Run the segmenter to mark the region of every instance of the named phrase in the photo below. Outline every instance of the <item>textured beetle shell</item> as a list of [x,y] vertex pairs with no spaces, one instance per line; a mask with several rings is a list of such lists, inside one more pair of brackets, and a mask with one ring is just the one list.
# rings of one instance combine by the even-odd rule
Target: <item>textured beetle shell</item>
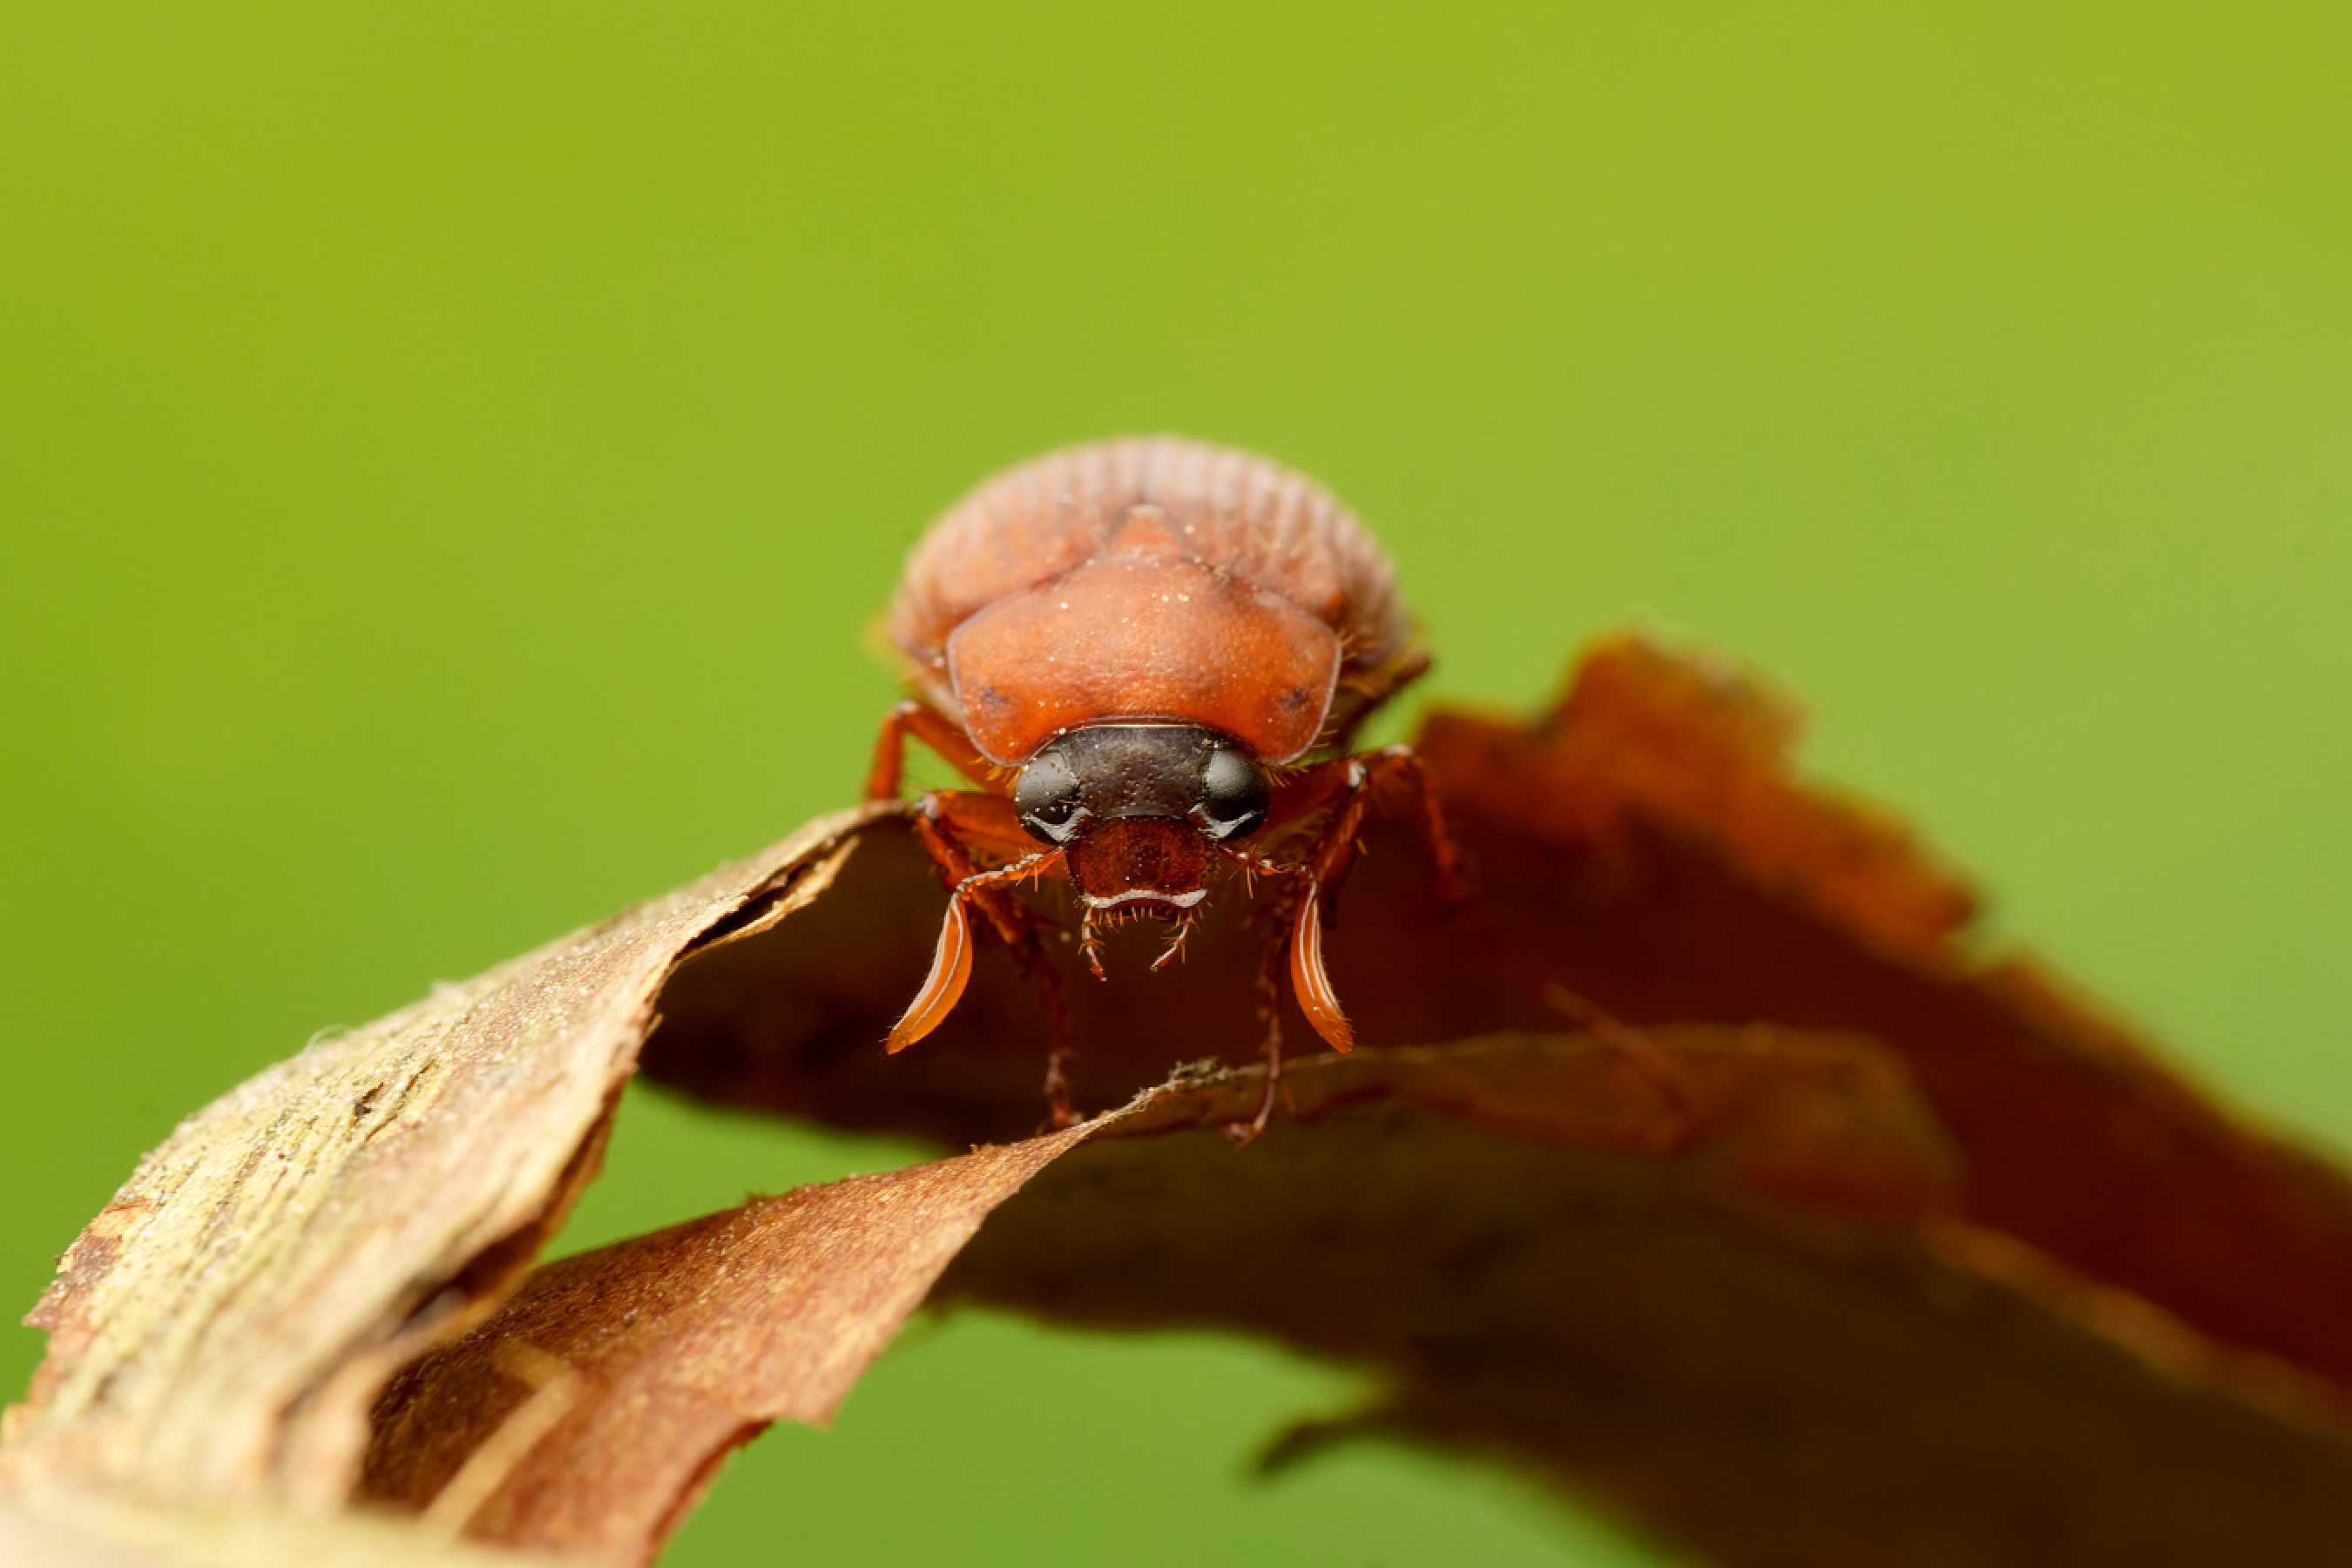
[[1180,718],[1237,735],[1270,762],[1291,761],[1362,702],[1355,694],[1406,652],[1412,633],[1385,555],[1349,511],[1310,479],[1247,452],[1169,437],[1119,439],[1049,453],[989,479],[940,517],[911,552],[887,626],[924,694],[961,721],[983,752],[1000,763],[1019,762],[1054,731],[1075,723],[1122,718]]

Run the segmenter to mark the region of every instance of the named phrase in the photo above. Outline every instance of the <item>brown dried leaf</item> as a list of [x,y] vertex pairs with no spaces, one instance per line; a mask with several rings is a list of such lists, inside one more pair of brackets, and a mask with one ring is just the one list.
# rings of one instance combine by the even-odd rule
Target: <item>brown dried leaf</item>
[[[875,1045],[922,973],[941,907],[936,877],[896,823],[829,819],[765,856],[296,1059],[196,1116],[77,1244],[39,1315],[53,1348],[0,1457],[0,1477],[331,1507],[365,1468],[370,1493],[501,1540],[645,1552],[748,1431],[771,1419],[821,1419],[928,1288],[1096,1323],[1230,1325],[1380,1369],[1389,1398],[1349,1427],[1509,1455],[1741,1563],[2186,1561],[2226,1526],[2241,1557],[2343,1535],[2352,1349],[2352,1192],[2339,1172],[2242,1124],[2019,963],[1979,964],[1958,944],[1969,896],[1883,818],[1806,789],[1788,768],[1789,711],[1733,677],[1622,641],[1591,655],[1560,710],[1533,729],[1440,714],[1422,738],[1483,875],[1476,903],[1444,910],[1404,838],[1376,827],[1329,951],[1366,1053],[1294,1065],[1295,1116],[1238,1156],[1210,1126],[1247,1104],[1252,1076],[1191,1076],[1093,1128],[764,1203],[550,1268],[485,1323],[596,1160],[614,1088],[635,1065],[710,1098],[965,1144],[1020,1138],[1039,1116],[1040,1000],[991,952],[957,1016],[918,1050],[886,1060]],[[1257,944],[1228,896],[1178,979],[1147,980],[1131,942],[1109,987],[1070,976],[1084,1104],[1118,1105],[1181,1060],[1251,1060]]]
[[1390,1394],[1358,1422],[1297,1436],[1286,1455],[1366,1432],[1437,1441],[1532,1465],[1735,1563],[2203,1563],[2306,1559],[2352,1524],[2352,1438],[2290,1373],[2211,1347],[2158,1315],[1947,1216],[1956,1173],[1903,1075],[1872,1047],[1808,1037],[1678,1030],[1651,1042],[1691,1094],[1700,1131],[1662,1152],[1657,1085],[1593,1040],[1544,1036],[1315,1060],[1296,1072],[1297,1121],[1239,1157],[1218,1127],[1249,1107],[1246,1079],[1178,1083],[1082,1130],[775,1198],[543,1268],[494,1320],[400,1375],[381,1405],[366,1491],[374,1501],[424,1508],[544,1386],[519,1371],[543,1359],[571,1380],[564,1412],[473,1517],[478,1534],[505,1543],[648,1558],[724,1453],[772,1419],[824,1420],[866,1355],[961,1246],[943,1292],[1099,1326],[1237,1328],[1379,1370]]
[[942,1293],[1104,1328],[1189,1324],[1243,1329],[1381,1371],[1388,1394],[1355,1421],[1293,1435],[1277,1459],[1349,1435],[1433,1441],[1517,1462],[1726,1563],[1786,1568],[1874,1568],[1889,1563],[2198,1564],[2325,1560],[2352,1529],[2352,1436],[2303,1383],[2261,1359],[2222,1352],[2143,1304],[2086,1283],[2012,1243],[1931,1214],[1906,1224],[1852,1222],[1717,1200],[1675,1162],[1590,1155],[1486,1121],[1358,1101],[1263,1151],[1263,1169],[1222,1157],[1215,1132],[1091,1142],[1049,1169],[982,1231],[942,1283]]
[[415,1520],[342,1514],[316,1519],[233,1509],[162,1509],[79,1490],[52,1489],[37,1498],[0,1500],[0,1561],[14,1568],[530,1568],[556,1562],[542,1555],[472,1546]]
[[[1370,1046],[1434,1045],[1496,1031],[1554,1029],[1598,1015],[1642,1026],[1700,1023],[1848,1032],[1883,1041],[1899,1056],[1964,1159],[1969,1217],[2031,1243],[2077,1272],[2139,1293],[2219,1339],[2286,1357],[2352,1394],[2352,1185],[2336,1167],[2245,1123],[2022,959],[1980,960],[1960,939],[1973,902],[1964,887],[1885,816],[1803,784],[1786,754],[1795,729],[1788,706],[1738,675],[1622,638],[1590,652],[1559,710],[1533,727],[1439,712],[1418,738],[1479,871],[1479,899],[1466,910],[1440,908],[1409,834],[1376,823],[1328,950],[1339,991]],[[920,977],[940,901],[919,852],[887,835],[861,843],[818,920],[698,952],[664,994],[665,1025],[645,1052],[648,1075],[720,1101],[961,1142],[1018,1136],[1034,1123],[1041,1004],[1009,963],[982,963],[960,1013],[917,1050],[886,1060],[869,1049]],[[1137,931],[1101,986],[1065,955],[1065,980],[1086,1052],[1077,1073],[1083,1103],[1116,1104],[1179,1059],[1254,1060],[1252,975],[1262,934],[1227,916],[1193,937],[1181,987],[1142,975],[1156,932]],[[1294,1010],[1287,1037],[1314,1038]]]
[[[440,1513],[487,1540],[636,1559],[649,1555],[692,1504],[725,1454],[775,1419],[823,1424],[989,1212],[1085,1131],[1077,1129],[939,1163],[801,1190],[541,1268],[489,1323],[398,1373],[381,1399],[362,1489],[368,1500]],[[500,1439],[520,1422],[536,1438],[524,1452],[507,1454]]]
[[[1171,1085],[1083,1128],[914,1168],[793,1193],[543,1268],[490,1322],[399,1374],[381,1402],[363,1489],[371,1500],[429,1509],[520,1414],[555,1391],[562,1413],[471,1517],[483,1539],[548,1548],[649,1556],[725,1452],[773,1419],[821,1422],[986,1215],[1052,1163],[1086,1139],[1133,1141],[1175,1161],[1181,1180],[1143,1195],[1136,1215],[1097,1219],[1181,1230],[1196,1188],[1241,1179],[1242,1201],[1286,1249],[1302,1205],[1320,1214],[1314,1250],[1352,1260],[1351,1296],[1391,1303],[1415,1297],[1429,1249],[1490,1256],[1528,1245],[1528,1226],[1552,1217],[1513,1188],[1495,1185],[1492,1159],[1421,1170],[1417,1245],[1363,1247],[1379,1216],[1334,1213],[1329,1175],[1299,1188],[1293,1158],[1234,1155],[1220,1132],[1175,1138],[1249,1111],[1246,1079]],[[1654,1044],[1707,1126],[1675,1150],[1672,1185],[1685,1194],[1774,1194],[1828,1213],[1912,1220],[1948,1203],[1950,1170],[1934,1129],[1896,1072],[1853,1042],[1698,1033],[1664,1035]],[[1428,1131],[1461,1124],[1526,1150],[1553,1196],[1605,1205],[1626,1180],[1655,1172],[1664,1105],[1655,1082],[1591,1040],[1545,1037],[1311,1062],[1297,1075],[1299,1123],[1266,1147],[1374,1141],[1374,1162],[1411,1167]],[[1206,1260],[1197,1242],[1178,1250],[1204,1266],[1200,1279],[1178,1281],[1150,1264],[1158,1318],[1249,1326],[1219,1308],[1236,1268],[1289,1280],[1277,1250],[1254,1243]],[[1054,1246],[1051,1224],[1020,1226],[1015,1250]],[[1331,1314],[1361,1323],[1383,1311],[1329,1297]],[[1232,1217],[1197,1215],[1203,1233],[1227,1233]],[[1481,1325],[1465,1317],[1447,1329],[1475,1337]]]
[[1544,911],[1507,963],[1556,979],[1631,1023],[1739,1020],[1854,1031],[1883,1041],[1900,1057],[1967,1161],[1967,1213],[1983,1226],[2014,1235],[2082,1273],[2145,1296],[2212,1336],[2288,1358],[2352,1395],[2352,1185],[2339,1168],[2251,1126],[2160,1061],[2151,1049],[2021,957],[1980,961],[1955,939],[1970,905],[1966,893],[1885,817],[1810,789],[1792,775],[1785,707],[1745,680],[1627,638],[1594,650],[1554,716],[1536,728],[1434,715],[1419,743],[1456,795],[1473,844],[1486,847],[1490,895],[1507,908]]
[[25,1404],[8,1412],[0,1479],[54,1473],[212,1505],[268,1498],[327,1507],[348,1490],[375,1389],[395,1367],[496,1300],[522,1271],[595,1168],[617,1091],[633,1070],[659,987],[684,949],[755,900],[780,911],[810,900],[829,881],[852,816],[819,821],[768,852],[345,1036],[318,1043],[191,1117],[155,1152],[61,1259],[58,1278],[28,1321],[51,1332],[50,1349]]

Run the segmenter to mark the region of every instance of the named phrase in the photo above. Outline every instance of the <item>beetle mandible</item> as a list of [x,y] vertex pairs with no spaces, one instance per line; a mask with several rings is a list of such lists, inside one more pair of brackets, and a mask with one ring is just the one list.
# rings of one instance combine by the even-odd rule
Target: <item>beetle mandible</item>
[[[940,753],[973,787],[927,793],[909,807],[917,832],[952,889],[929,973],[886,1042],[894,1054],[936,1029],[961,997],[972,968],[973,910],[1049,987],[1057,984],[1038,946],[1040,917],[1011,895],[1020,883],[1057,876],[1076,884],[1081,952],[1099,979],[1103,927],[1141,914],[1172,926],[1156,971],[1179,953],[1218,869],[1269,879],[1284,904],[1262,977],[1268,1075],[1255,1117],[1236,1136],[1254,1137],[1271,1113],[1282,1060],[1276,1002],[1284,968],[1303,1016],[1335,1050],[1349,1051],[1354,1036],[1325,969],[1321,935],[1330,892],[1348,867],[1374,789],[1391,779],[1410,787],[1442,891],[1463,893],[1461,862],[1425,771],[1408,747],[1350,755],[1349,742],[1366,716],[1429,668],[1383,552],[1347,510],[1306,477],[1243,451],[1167,437],[1116,439],[1046,454],[988,480],[939,518],[912,551],[885,626],[916,693],[884,721],[865,794],[873,802],[898,799],[909,735]],[[1070,1121],[1067,1051],[1056,991],[1045,1088],[1055,1124]]]

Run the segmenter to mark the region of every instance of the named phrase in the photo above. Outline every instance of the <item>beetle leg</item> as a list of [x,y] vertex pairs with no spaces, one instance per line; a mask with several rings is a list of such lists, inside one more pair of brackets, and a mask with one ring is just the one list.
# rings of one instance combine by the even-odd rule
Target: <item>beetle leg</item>
[[1255,1113],[1247,1121],[1226,1123],[1222,1129],[1237,1148],[1246,1146],[1265,1131],[1273,1111],[1282,1075],[1283,1049],[1280,1007],[1283,959],[1287,944],[1278,937],[1267,944],[1256,979],[1259,1012],[1264,1030],[1260,1049],[1265,1064],[1265,1076]]
[[1449,827],[1441,801],[1425,763],[1409,745],[1396,744],[1373,754],[1372,770],[1405,779],[1412,791],[1423,838],[1436,879],[1441,900],[1456,905],[1469,899],[1471,889],[1461,850]]
[[[998,796],[966,791],[934,791],[915,801],[910,811],[916,833],[951,889],[982,869],[971,852],[974,845],[1016,861],[1034,852],[1036,844],[1021,830],[1009,801]],[[1034,938],[1034,918],[1005,891],[991,887],[974,896],[999,937],[1016,949]]]
[[[1344,1055],[1353,1049],[1354,1035],[1328,977],[1322,952],[1323,888],[1310,863],[1278,863],[1229,849],[1228,855],[1252,873],[1281,879],[1297,885],[1281,902],[1276,935],[1267,947],[1268,976],[1278,973],[1286,957],[1293,994],[1307,1021],[1333,1049]],[[1279,1052],[1278,1036],[1269,1051]]]
[[[969,981],[971,934],[965,903],[976,904],[1027,975],[1042,989],[1047,1012],[1048,1056],[1043,1088],[1056,1129],[1072,1121],[1068,1065],[1074,1054],[1062,979],[1044,952],[1036,914],[1009,894],[1012,884],[1060,869],[1062,851],[1035,852],[1034,843],[1021,827],[1010,802],[1001,796],[963,790],[927,794],[912,810],[915,830],[953,889],[929,976],[890,1037],[887,1048],[894,1053],[931,1032],[951,1009]],[[1012,855],[1009,864],[983,872],[972,858],[968,844]]]
[[1057,848],[1039,851],[1010,865],[971,873],[955,882],[931,967],[915,998],[888,1034],[885,1048],[892,1055],[918,1042],[943,1022],[961,996],[971,975],[972,931],[966,905],[980,901],[989,891],[1023,879],[1043,876],[1059,868],[1064,852]]
[[1374,793],[1383,782],[1396,779],[1412,789],[1422,834],[1444,902],[1459,902],[1467,896],[1468,887],[1460,852],[1446,824],[1443,807],[1424,764],[1411,747],[1401,744],[1358,755],[1338,758],[1309,767],[1278,788],[1268,813],[1267,828],[1276,829],[1327,809],[1332,812],[1305,860],[1324,886],[1327,904],[1336,898],[1339,884],[1354,855],[1356,835]]
[[1286,876],[1298,883],[1289,900],[1288,967],[1293,992],[1305,1016],[1333,1049],[1344,1053],[1353,1049],[1354,1035],[1329,979],[1323,953],[1323,928],[1339,888],[1355,857],[1357,837],[1379,781],[1400,778],[1413,788],[1422,827],[1443,898],[1453,902],[1467,895],[1460,858],[1424,767],[1411,748],[1399,745],[1364,755],[1337,759],[1308,769],[1284,787],[1268,813],[1270,826],[1326,810],[1329,813],[1303,858],[1293,863],[1276,862],[1233,848],[1226,855],[1252,873]]
[[925,742],[971,783],[985,791],[995,782],[999,772],[978,750],[960,726],[926,702],[911,699],[898,703],[884,719],[863,795],[867,802],[895,799],[898,795],[903,773],[906,742],[909,734]]
[[1353,1049],[1354,1035],[1328,974],[1323,954],[1324,899],[1321,882],[1310,876],[1295,897],[1288,945],[1290,978],[1294,994],[1306,1017],[1335,1051],[1345,1055]]

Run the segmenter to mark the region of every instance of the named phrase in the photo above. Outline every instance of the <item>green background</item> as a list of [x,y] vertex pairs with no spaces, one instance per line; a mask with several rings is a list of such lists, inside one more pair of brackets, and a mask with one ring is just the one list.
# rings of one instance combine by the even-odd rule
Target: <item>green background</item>
[[[1633,617],[1756,662],[1807,696],[1822,768],[1903,808],[1987,881],[2000,934],[2030,940],[2263,1113],[2337,1142],[2352,1133],[2347,908],[2352,574],[2352,9],[2342,5],[1347,6],[726,5],[672,4],[39,7],[0,45],[0,668],[5,668],[0,1300],[29,1304],[58,1251],[174,1119],[327,1026],[353,1023],[758,845],[850,796],[892,684],[866,632],[926,517],[994,466],[1074,437],[1168,427],[1260,447],[1327,479],[1387,540],[1443,659],[1433,695],[1516,706],[1538,700],[1578,640]],[[1240,1480],[1241,1457],[1287,1415],[1342,1405],[1349,1378],[1211,1339],[1097,1339],[967,1317],[919,1330],[854,1396],[833,1433],[777,1432],[736,1463],[676,1562],[1200,1562],[1650,1561],[1507,1479],[1407,1454],[1347,1452],[1272,1488]],[[568,1247],[900,1155],[636,1095]],[[39,1343],[0,1335],[0,1384],[20,1384]]]

